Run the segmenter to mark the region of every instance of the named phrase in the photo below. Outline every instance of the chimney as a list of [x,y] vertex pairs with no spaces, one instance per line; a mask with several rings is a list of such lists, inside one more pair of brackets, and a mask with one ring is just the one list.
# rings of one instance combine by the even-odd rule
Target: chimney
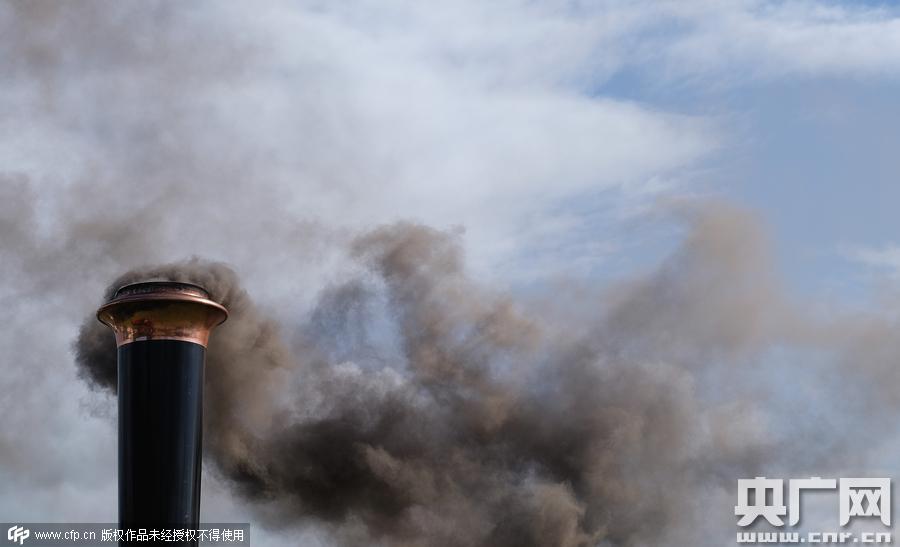
[[[227,318],[226,308],[211,300],[207,290],[193,284],[164,281],[151,281],[127,285],[118,289],[113,298],[97,311],[98,319],[113,329],[116,338],[118,365],[118,436],[119,528],[172,528],[195,529],[199,527],[202,421],[202,395],[206,346],[211,330]],[[195,541],[183,545],[196,545]]]

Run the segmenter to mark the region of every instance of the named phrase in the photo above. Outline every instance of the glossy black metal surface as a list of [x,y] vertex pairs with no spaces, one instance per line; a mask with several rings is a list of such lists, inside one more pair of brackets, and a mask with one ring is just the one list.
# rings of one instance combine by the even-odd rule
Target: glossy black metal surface
[[[205,348],[195,343],[172,340],[135,341],[118,348],[119,458],[119,519],[121,528],[199,528],[202,421],[202,393],[204,370]],[[186,542],[179,545],[196,545],[196,542]]]

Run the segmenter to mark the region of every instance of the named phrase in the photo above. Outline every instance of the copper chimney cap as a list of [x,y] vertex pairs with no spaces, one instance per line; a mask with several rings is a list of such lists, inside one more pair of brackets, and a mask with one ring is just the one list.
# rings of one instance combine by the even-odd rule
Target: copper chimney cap
[[211,329],[227,320],[228,313],[224,307],[210,299],[210,294],[204,288],[191,283],[167,281],[147,281],[124,285],[117,290],[113,298],[98,309],[97,316],[100,321],[112,328],[115,333],[117,346],[144,340],[178,340],[196,343],[206,347]]

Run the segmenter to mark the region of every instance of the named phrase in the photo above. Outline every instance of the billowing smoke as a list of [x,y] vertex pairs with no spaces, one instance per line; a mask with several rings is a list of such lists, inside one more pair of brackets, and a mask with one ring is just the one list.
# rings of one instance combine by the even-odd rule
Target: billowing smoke
[[[414,224],[396,224],[376,229],[353,240],[348,250],[362,268],[342,283],[322,290],[316,307],[293,324],[278,324],[255,306],[228,267],[198,260],[130,271],[113,282],[107,295],[126,282],[159,278],[200,283],[231,310],[231,319],[211,339],[207,374],[206,455],[237,492],[259,505],[261,519],[275,527],[311,521],[326,522],[339,542],[346,545],[523,546],[656,545],[692,541],[705,516],[690,500],[719,500],[727,508],[735,480],[765,470],[818,468],[835,455],[843,466],[854,463],[848,450],[803,456],[803,447],[830,439],[801,409],[788,429],[772,428],[770,406],[787,411],[775,388],[761,386],[753,363],[778,344],[821,346],[829,328],[792,310],[773,278],[763,234],[750,216],[729,206],[687,206],[689,232],[682,247],[653,274],[609,287],[583,287],[582,303],[568,307],[564,297],[520,302],[468,278],[459,241],[452,235]],[[115,375],[112,335],[92,317],[87,317],[77,344],[79,367],[90,381],[110,388]],[[715,380],[719,393],[697,388]],[[846,440],[853,443],[872,433],[854,433]]]

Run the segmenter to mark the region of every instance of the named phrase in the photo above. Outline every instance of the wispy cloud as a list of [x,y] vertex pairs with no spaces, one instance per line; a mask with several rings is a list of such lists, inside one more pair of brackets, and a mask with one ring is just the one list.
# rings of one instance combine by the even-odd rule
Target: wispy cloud
[[671,78],[701,78],[707,85],[711,79],[720,84],[734,84],[756,78],[810,77],[851,75],[896,78],[900,73],[900,11],[894,8],[806,1],[794,2],[777,2],[754,0],[723,2],[699,0],[683,2],[647,2],[627,3],[621,10],[633,13],[628,19],[636,22],[634,31],[642,37],[634,42],[629,61],[655,67]]
[[880,247],[847,247],[842,250],[842,255],[848,259],[870,267],[875,268],[894,277],[900,278],[900,245],[896,244],[888,244]]

